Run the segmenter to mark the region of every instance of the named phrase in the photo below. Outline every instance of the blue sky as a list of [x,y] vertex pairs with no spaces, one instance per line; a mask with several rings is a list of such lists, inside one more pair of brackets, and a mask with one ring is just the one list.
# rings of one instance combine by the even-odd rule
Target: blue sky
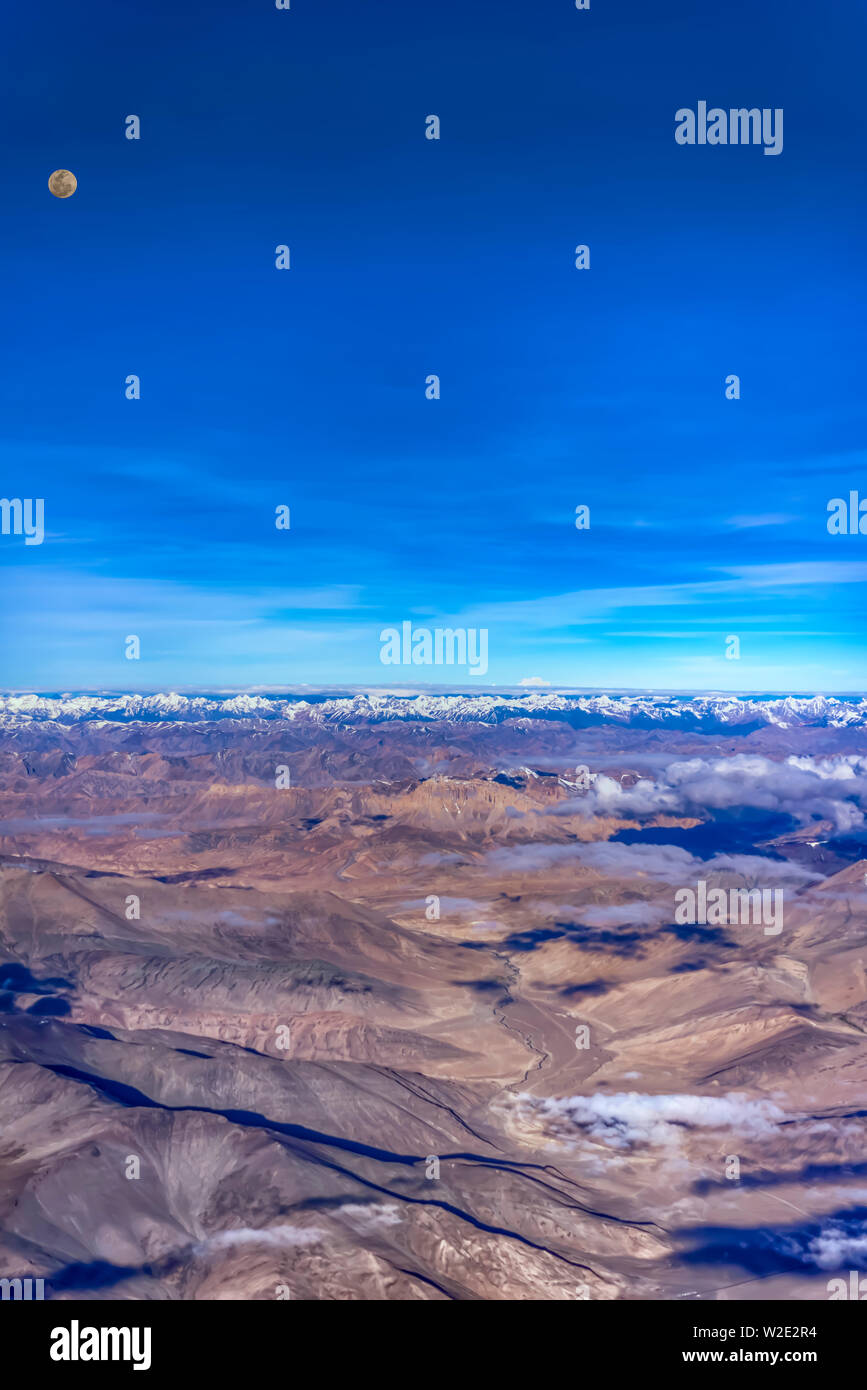
[[[827,10],[801,0],[707,4],[596,0],[582,13],[567,0],[442,0],[437,4],[295,0],[287,13],[265,3],[93,3],[84,12],[54,0],[6,20],[4,215],[0,221],[5,331],[0,349],[0,494],[45,499],[46,537],[41,547],[0,535],[2,686],[38,690],[240,687],[401,681],[472,684],[451,669],[383,667],[379,632],[402,622],[488,628],[488,683],[681,689],[865,690],[866,537],[827,534],[827,501],[867,487],[865,304],[865,6],[846,0]],[[674,111],[698,104],[784,108],[784,152],[676,145]],[[74,170],[80,189],[66,202],[50,197],[45,180],[57,166]],[[576,244],[591,245],[591,270],[574,269]],[[141,661],[124,659],[124,637],[141,636]],[[275,270],[275,246],[291,246],[292,270]],[[124,118],[140,115],[142,140],[124,139]],[[291,506],[291,531],[274,528],[276,505]],[[724,399],[727,374],[741,376],[741,400]],[[128,374],[141,376],[141,401],[123,397]],[[590,530],[575,530],[575,505],[590,505]],[[429,373],[441,376],[441,400],[424,399]],[[423,138],[429,113],[442,120],[440,141]],[[728,636],[740,637],[741,660],[725,659]]]

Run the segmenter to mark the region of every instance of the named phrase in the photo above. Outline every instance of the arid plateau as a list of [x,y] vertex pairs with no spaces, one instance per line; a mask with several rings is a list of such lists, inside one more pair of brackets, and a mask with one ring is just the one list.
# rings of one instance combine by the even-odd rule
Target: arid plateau
[[829,1282],[867,1268],[867,701],[562,695],[359,695],[327,696],[31,696],[0,699],[0,1277],[44,1278],[47,1297],[63,1299],[541,1300],[828,1299]]

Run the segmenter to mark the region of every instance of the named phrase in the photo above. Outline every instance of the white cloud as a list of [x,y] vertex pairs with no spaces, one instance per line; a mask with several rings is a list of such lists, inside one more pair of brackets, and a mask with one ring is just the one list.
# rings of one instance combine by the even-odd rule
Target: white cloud
[[867,808],[867,758],[853,755],[818,758],[792,756],[780,762],[755,754],[739,754],[726,758],[695,758],[671,763],[655,778],[643,778],[630,788],[605,775],[599,775],[587,793],[553,809],[550,815],[580,814],[614,816],[622,818],[663,813],[687,815],[745,807],[791,815],[804,824],[815,818],[830,820],[840,833],[849,833],[867,825],[863,808]]
[[522,1093],[517,1099],[520,1104],[534,1112],[560,1138],[574,1138],[577,1130],[614,1148],[628,1148],[637,1144],[672,1145],[679,1142],[681,1127],[734,1130],[741,1136],[760,1136],[770,1132],[777,1123],[785,1118],[785,1113],[770,1101],[750,1100],[739,1092],[717,1097],[707,1097],[688,1094],[653,1095],[631,1092],[612,1094],[597,1093],[589,1097],[541,1098]]
[[274,1248],[302,1247],[319,1243],[326,1238],[326,1232],[315,1227],[299,1227],[287,1225],[264,1228],[239,1228],[220,1232],[208,1238],[196,1247],[199,1251],[209,1253],[215,1250],[231,1248],[241,1245],[262,1245]]
[[348,1218],[352,1224],[370,1228],[381,1226],[387,1227],[399,1224],[403,1218],[397,1203],[345,1203],[334,1214],[341,1217]]
[[[506,872],[530,872],[550,869],[559,864],[576,861],[603,874],[630,877],[637,874],[662,881],[684,884],[697,876],[708,879],[714,875],[726,875],[753,880],[766,886],[803,885],[816,880],[819,876],[796,864],[762,856],[725,854],[702,859],[675,845],[598,841],[570,844],[534,843],[501,848],[487,853],[487,862],[495,870]],[[585,921],[590,922],[590,914],[611,913],[609,920],[616,925],[618,915],[623,914],[623,921],[638,921],[640,911],[648,922],[656,916],[652,908],[623,905],[609,908],[590,907]]]
[[811,1241],[807,1251],[820,1268],[827,1269],[839,1268],[850,1265],[863,1269],[867,1260],[867,1227],[862,1225],[862,1234],[854,1234],[837,1225],[830,1225],[821,1230],[819,1235]]

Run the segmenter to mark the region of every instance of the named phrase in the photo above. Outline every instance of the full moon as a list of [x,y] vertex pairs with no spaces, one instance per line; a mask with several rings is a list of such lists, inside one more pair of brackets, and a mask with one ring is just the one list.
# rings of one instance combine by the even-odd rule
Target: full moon
[[73,195],[77,188],[77,179],[69,170],[58,169],[51,174],[48,181],[48,186],[51,193],[58,198],[67,198]]

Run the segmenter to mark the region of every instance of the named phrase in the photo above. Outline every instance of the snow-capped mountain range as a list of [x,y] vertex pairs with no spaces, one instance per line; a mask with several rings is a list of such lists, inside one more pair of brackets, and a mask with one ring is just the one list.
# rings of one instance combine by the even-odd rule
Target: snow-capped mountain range
[[509,693],[482,694],[364,693],[306,698],[294,695],[183,695],[175,693],[100,695],[0,695],[0,728],[22,728],[32,723],[204,723],[226,720],[303,720],[328,724],[356,725],[392,721],[446,722],[494,725],[510,719],[559,720],[580,728],[607,724],[631,727],[706,730],[728,728],[742,732],[770,725],[780,727],[850,728],[867,726],[867,696],[745,696],[714,694],[687,696],[643,694],[570,694],[546,692]]

